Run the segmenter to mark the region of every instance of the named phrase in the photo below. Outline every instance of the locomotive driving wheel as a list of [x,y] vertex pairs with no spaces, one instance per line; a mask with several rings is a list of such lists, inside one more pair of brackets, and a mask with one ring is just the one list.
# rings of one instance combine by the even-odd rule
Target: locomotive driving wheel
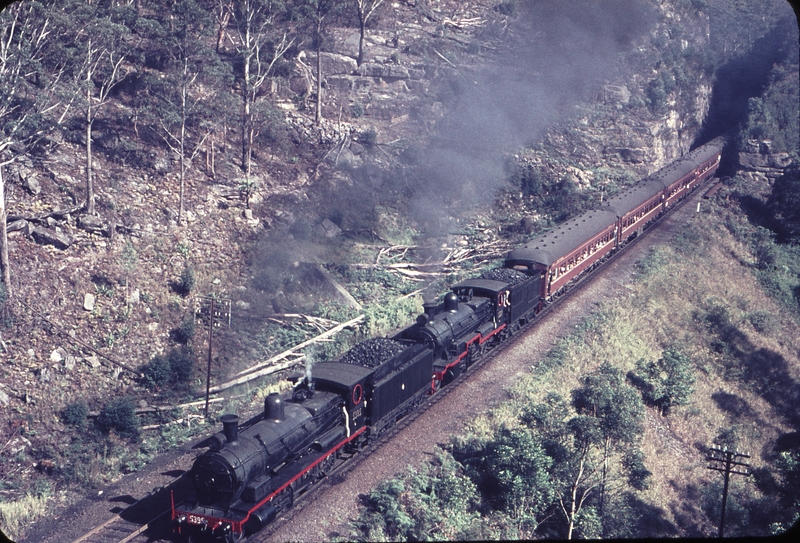
[[332,453],[323,459],[321,463],[319,468],[321,476],[325,477],[331,472],[334,466],[335,462],[335,453]]
[[229,531],[225,536],[226,543],[239,543],[245,539],[245,534],[244,529],[240,532]]

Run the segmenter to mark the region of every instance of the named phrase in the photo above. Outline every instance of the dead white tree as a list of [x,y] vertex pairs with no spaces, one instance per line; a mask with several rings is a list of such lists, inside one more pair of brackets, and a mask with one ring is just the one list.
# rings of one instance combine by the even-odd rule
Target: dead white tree
[[355,7],[357,12],[359,23],[359,47],[357,60],[357,64],[360,66],[364,60],[364,42],[366,30],[366,26],[369,19],[373,14],[384,2],[384,0],[355,0]]
[[[63,66],[57,67],[46,77],[40,77],[47,41],[53,29],[48,17],[42,15],[40,6],[19,2],[6,7],[0,14],[0,267],[6,296],[11,296],[10,268],[7,237],[7,216],[4,169],[26,154],[53,130],[64,118],[71,104],[64,105],[55,97],[54,91],[63,75]],[[54,118],[58,109],[63,105],[63,110],[58,118]],[[38,86],[34,85],[30,81],[40,82]]]

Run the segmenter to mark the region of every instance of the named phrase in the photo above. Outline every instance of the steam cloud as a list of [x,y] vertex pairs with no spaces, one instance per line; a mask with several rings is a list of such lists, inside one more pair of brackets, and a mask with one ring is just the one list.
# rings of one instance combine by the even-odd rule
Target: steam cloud
[[598,78],[609,77],[619,54],[631,48],[636,39],[652,27],[655,17],[651,5],[640,0],[577,0],[566,2],[519,2],[516,36],[508,45],[508,50],[493,67],[451,82],[456,95],[449,114],[440,124],[440,131],[419,162],[424,173],[418,177],[426,181],[417,187],[411,205],[412,215],[422,223],[435,223],[438,216],[449,213],[453,215],[476,204],[485,206],[503,179],[503,154],[540,138],[549,125],[582,99]]

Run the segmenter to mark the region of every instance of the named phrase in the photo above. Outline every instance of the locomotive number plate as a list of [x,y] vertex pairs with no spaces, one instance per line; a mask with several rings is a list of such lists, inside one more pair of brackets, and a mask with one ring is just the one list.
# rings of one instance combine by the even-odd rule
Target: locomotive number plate
[[192,524],[201,525],[206,523],[207,522],[204,517],[199,516],[190,514],[187,519],[188,523]]

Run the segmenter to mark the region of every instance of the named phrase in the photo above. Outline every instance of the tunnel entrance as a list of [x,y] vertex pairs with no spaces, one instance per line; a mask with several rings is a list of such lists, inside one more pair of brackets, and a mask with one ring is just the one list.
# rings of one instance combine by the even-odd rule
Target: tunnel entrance
[[[699,145],[719,135],[725,134],[734,135],[747,123],[749,111],[749,99],[763,95],[769,81],[769,77],[774,65],[785,60],[788,54],[797,54],[796,43],[796,21],[791,17],[785,17],[762,37],[756,40],[749,51],[732,59],[717,69],[711,96],[711,102],[708,115],[700,134],[694,144]],[[723,164],[720,170],[730,168],[736,164]],[[731,175],[730,171],[720,171],[724,175]]]

